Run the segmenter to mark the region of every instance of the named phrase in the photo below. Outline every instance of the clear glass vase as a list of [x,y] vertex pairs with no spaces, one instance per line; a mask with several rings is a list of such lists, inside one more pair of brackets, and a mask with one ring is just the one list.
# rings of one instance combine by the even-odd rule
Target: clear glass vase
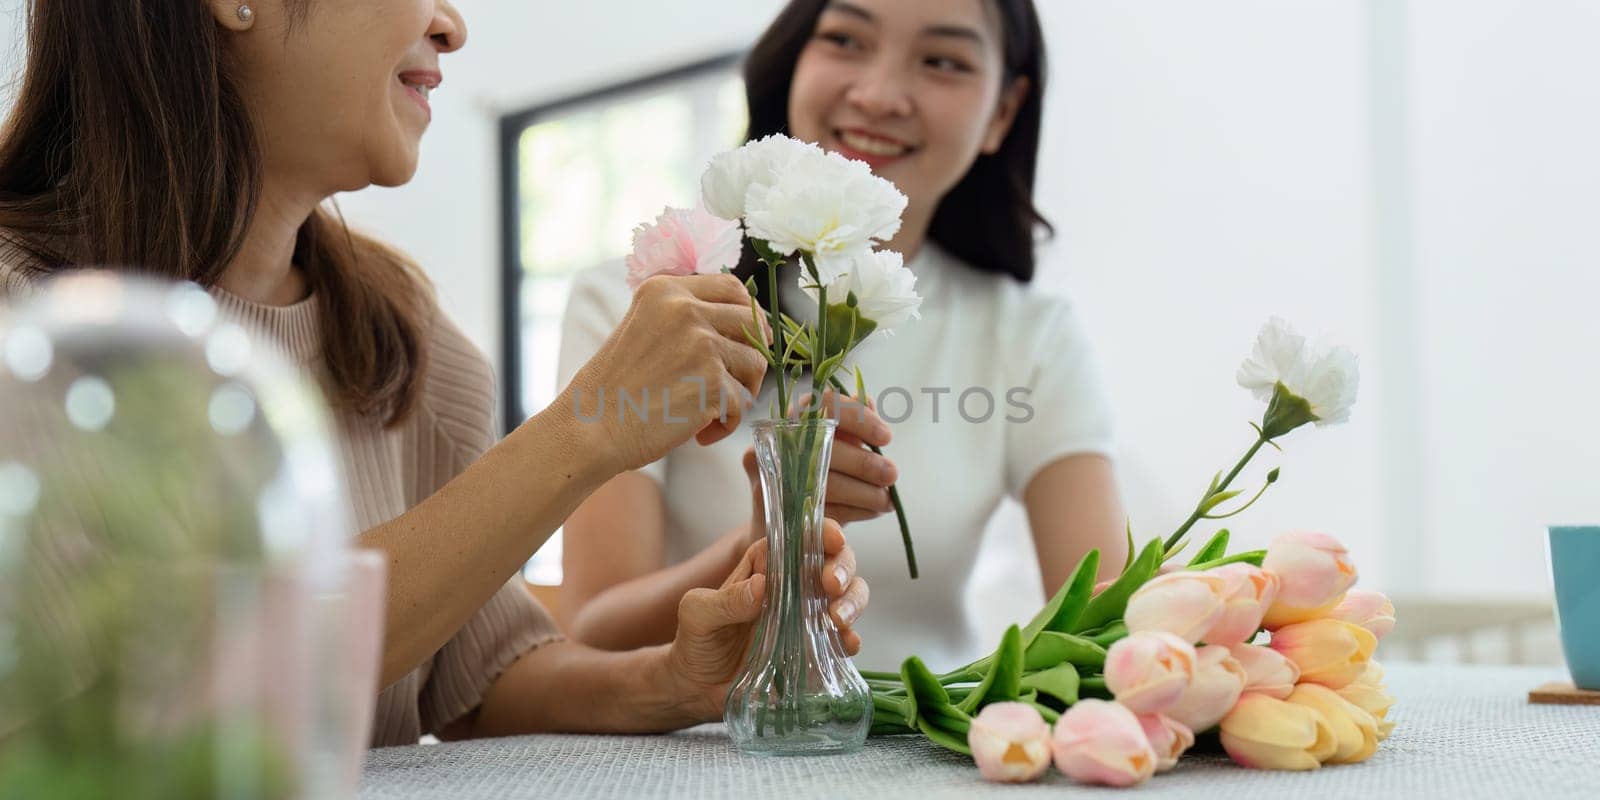
[[840,754],[861,748],[871,725],[872,698],[867,684],[845,654],[828,609],[828,601],[821,582],[823,502],[836,423],[828,419],[760,421],[754,425],[755,448],[760,468],[765,511],[768,569],[764,606],[747,662],[734,681],[725,704],[724,720],[736,745],[746,753],[778,755]]

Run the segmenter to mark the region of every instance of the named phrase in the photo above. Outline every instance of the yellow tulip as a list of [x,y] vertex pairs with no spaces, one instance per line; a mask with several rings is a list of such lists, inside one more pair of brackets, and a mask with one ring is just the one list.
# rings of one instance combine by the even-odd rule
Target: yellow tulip
[[1386,718],[1389,710],[1396,700],[1386,690],[1382,682],[1383,669],[1377,661],[1370,661],[1367,669],[1360,678],[1338,691],[1339,696],[1370,714],[1377,723],[1378,741],[1388,738],[1395,724]]
[[1301,681],[1320,684],[1336,690],[1355,682],[1365,671],[1377,643],[1376,637],[1369,631],[1357,625],[1339,620],[1324,618],[1282,627],[1272,633],[1269,646],[1290,660],[1299,668]]
[[1376,720],[1371,714],[1349,702],[1327,687],[1311,683],[1303,683],[1296,687],[1287,700],[1289,703],[1311,708],[1321,713],[1328,722],[1338,743],[1338,748],[1324,763],[1343,764],[1356,763],[1366,760],[1376,751],[1378,742]]
[[1315,770],[1338,750],[1338,742],[1328,721],[1318,710],[1257,693],[1245,693],[1221,724],[1221,743],[1231,759],[1249,768],[1284,770]]

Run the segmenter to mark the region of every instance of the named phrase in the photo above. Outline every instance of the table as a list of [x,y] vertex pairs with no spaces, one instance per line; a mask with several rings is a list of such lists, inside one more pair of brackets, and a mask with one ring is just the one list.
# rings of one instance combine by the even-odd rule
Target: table
[[1527,691],[1564,673],[1548,668],[1386,664],[1390,692],[1399,699],[1390,716],[1398,723],[1392,736],[1368,762],[1305,773],[1262,772],[1239,768],[1220,755],[1187,755],[1178,768],[1132,790],[1077,788],[1053,769],[1040,784],[1006,786],[982,782],[969,760],[912,737],[870,738],[864,750],[848,756],[807,758],[752,757],[737,753],[716,724],[655,737],[550,735],[375,750],[368,755],[360,795],[363,800],[549,798],[872,798],[944,798],[1054,796],[1078,792],[1192,798],[1493,798],[1600,798],[1600,706],[1530,706]]

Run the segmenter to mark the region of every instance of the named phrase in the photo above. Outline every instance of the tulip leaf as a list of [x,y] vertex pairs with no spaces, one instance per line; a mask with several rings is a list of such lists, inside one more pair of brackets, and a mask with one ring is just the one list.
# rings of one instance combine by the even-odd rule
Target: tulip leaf
[[1061,712],[1041,703],[1035,702],[1029,702],[1041,715],[1047,723],[1053,726],[1060,718]]
[[957,707],[965,713],[971,714],[986,703],[1016,699],[1020,693],[1024,657],[1021,634],[1017,626],[1013,625],[1008,628],[995,652],[991,665],[979,686],[967,696]]
[[958,713],[950,704],[950,697],[945,689],[918,656],[911,656],[902,663],[901,676],[908,693],[905,709],[906,719],[919,729],[923,728],[925,718],[937,710],[947,713]]
[[969,731],[971,723],[971,716],[955,707],[933,708],[924,715],[920,726],[924,729],[935,728],[964,736]]
[[1267,550],[1252,550],[1238,553],[1198,564],[1189,565],[1188,569],[1195,570],[1203,570],[1234,563],[1248,563],[1260,567],[1266,555]]
[[1079,676],[1075,667],[1071,664],[1063,663],[1045,670],[1028,674],[1022,680],[1022,687],[1056,698],[1069,706],[1078,701]]
[[1230,532],[1226,529],[1221,529],[1204,545],[1191,561],[1190,566],[1216,560],[1226,555],[1226,549],[1229,542]]
[[1129,632],[1125,623],[1121,620],[1117,620],[1099,629],[1086,633],[1083,637],[1103,648],[1108,648],[1114,643],[1127,636]]
[[934,726],[930,725],[920,729],[924,736],[933,743],[955,752],[969,757],[972,755],[970,747],[967,743],[965,734],[958,735]]
[[1070,632],[1090,602],[1099,566],[1099,550],[1091,550],[1083,557],[1072,575],[1039,613],[1021,631],[1024,649],[1028,648],[1041,631]]
[[1125,573],[1131,564],[1135,554],[1136,548],[1131,527],[1131,517],[1126,522],[1125,534],[1126,538],[1126,544],[1125,559],[1121,571]]
[[1157,537],[1146,545],[1130,567],[1110,586],[1091,599],[1074,625],[1074,633],[1097,628],[1122,618],[1129,598],[1141,586],[1152,578],[1161,564],[1163,553],[1163,541]]
[[1046,669],[1064,663],[1092,666],[1104,665],[1107,650],[1092,641],[1076,635],[1049,631],[1040,634],[1026,652],[1022,667],[1027,671]]

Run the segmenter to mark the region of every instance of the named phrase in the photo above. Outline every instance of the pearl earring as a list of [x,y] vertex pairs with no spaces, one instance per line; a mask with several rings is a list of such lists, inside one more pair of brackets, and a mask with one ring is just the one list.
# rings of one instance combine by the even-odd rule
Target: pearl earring
[[248,24],[253,21],[253,9],[247,4],[242,4],[238,8],[237,15],[240,21]]

